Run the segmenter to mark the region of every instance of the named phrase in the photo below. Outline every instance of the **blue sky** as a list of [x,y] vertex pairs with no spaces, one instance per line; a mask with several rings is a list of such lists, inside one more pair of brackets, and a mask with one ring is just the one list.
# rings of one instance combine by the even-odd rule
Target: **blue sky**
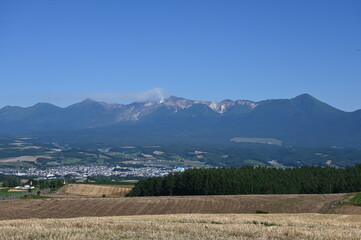
[[255,101],[276,98],[291,98],[302,93],[309,93],[319,99],[343,110],[352,111],[361,108],[361,1],[343,0],[266,1],[253,0],[185,1],[69,0],[1,0],[0,5],[0,107],[7,105],[29,106],[39,102],[50,102],[63,107],[88,97],[111,102],[125,103],[153,96],[160,92],[198,100],[246,99]]

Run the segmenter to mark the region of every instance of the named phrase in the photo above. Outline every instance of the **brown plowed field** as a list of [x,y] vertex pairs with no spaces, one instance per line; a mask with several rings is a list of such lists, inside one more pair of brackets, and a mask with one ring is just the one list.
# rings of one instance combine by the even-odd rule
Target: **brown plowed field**
[[359,205],[347,204],[347,203],[336,207],[333,212],[333,213],[342,214],[354,215],[356,214],[361,215],[361,206]]
[[347,194],[322,194],[318,195],[243,195],[221,196],[193,196],[171,197],[148,197],[126,198],[72,198],[50,199],[7,200],[0,201],[0,220],[11,219],[42,218],[69,218],[89,216],[108,216],[141,215],[173,214],[188,213],[209,213],[213,214],[228,213],[254,213],[258,210],[267,211],[271,213],[329,213],[331,208],[335,202],[342,200]]
[[60,189],[60,192],[77,195],[91,197],[101,197],[104,195],[107,197],[123,197],[130,191],[132,187],[130,186],[122,186],[104,185],[82,184],[69,184]]

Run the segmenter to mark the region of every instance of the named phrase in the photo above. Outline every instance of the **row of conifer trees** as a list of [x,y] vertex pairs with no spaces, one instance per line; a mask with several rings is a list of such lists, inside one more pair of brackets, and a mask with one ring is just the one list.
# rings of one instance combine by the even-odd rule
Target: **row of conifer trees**
[[177,173],[172,173],[163,177],[154,177],[139,181],[127,196],[155,196],[178,195],[219,195],[242,194],[311,194],[332,193],[355,192],[361,191],[361,163],[355,166],[344,168],[308,166],[295,168],[278,169],[274,168],[246,166],[241,168],[222,168],[192,169]]

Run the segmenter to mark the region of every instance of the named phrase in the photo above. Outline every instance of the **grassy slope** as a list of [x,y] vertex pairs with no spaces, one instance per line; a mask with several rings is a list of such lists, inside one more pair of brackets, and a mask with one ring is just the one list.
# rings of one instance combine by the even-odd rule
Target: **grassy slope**
[[259,215],[247,214],[249,215],[231,214],[215,215],[183,214],[179,215],[133,216],[90,218],[60,219],[47,219],[15,220],[1,221],[0,228],[0,239],[72,239],[76,240],[95,239],[197,239],[296,239],[361,239],[361,216],[305,214],[297,214],[291,215],[285,214]]
[[349,201],[352,203],[357,205],[361,205],[361,193],[358,193],[354,195]]

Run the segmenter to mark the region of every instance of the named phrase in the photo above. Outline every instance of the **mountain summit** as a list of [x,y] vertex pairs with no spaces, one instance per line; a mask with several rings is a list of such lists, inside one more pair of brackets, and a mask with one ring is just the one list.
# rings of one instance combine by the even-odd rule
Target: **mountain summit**
[[71,139],[76,135],[76,139],[99,140],[103,141],[124,142],[135,144],[151,143],[166,144],[194,143],[201,144],[234,144],[231,139],[275,139],[285,145],[310,146],[326,146],[361,147],[361,116],[359,110],[351,113],[342,111],[322,102],[308,94],[303,94],[291,99],[275,99],[256,102],[245,100],[231,100],[227,99],[219,102],[211,101],[193,100],[172,96],[156,102],[135,102],[127,105],[119,104],[109,104],[88,99],[64,108],[45,103],[40,103],[28,108],[14,107],[5,107],[0,110],[0,135],[21,136],[51,136],[55,138]]

